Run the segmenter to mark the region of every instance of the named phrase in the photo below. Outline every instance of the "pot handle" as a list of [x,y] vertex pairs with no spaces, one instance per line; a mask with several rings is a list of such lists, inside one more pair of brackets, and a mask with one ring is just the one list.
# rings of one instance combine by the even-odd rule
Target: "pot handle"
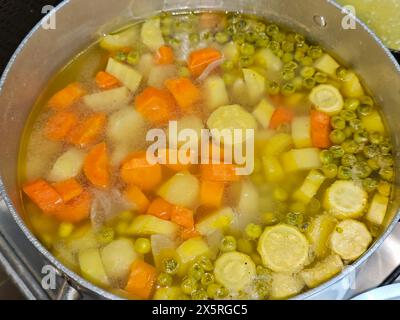
[[80,300],[83,298],[79,291],[75,287],[71,285],[68,279],[63,279],[63,281],[61,285],[61,288],[56,297],[56,300]]

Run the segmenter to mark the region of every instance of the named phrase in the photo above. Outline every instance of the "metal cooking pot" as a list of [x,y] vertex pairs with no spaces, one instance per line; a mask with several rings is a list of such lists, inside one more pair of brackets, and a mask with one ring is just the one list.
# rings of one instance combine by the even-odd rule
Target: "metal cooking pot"
[[[56,8],[56,29],[45,30],[40,23],[32,30],[15,53],[1,79],[0,114],[0,175],[0,190],[12,216],[26,236],[43,256],[57,269],[65,280],[60,298],[71,299],[79,298],[79,290],[86,290],[99,298],[118,299],[118,297],[91,284],[62,265],[41,245],[24,223],[20,194],[17,183],[17,163],[20,140],[23,129],[34,102],[45,87],[50,78],[75,55],[85,48],[102,33],[111,31],[133,19],[140,19],[164,10],[194,10],[210,9],[245,12],[260,15],[305,34],[334,52],[359,73],[383,110],[392,133],[395,150],[399,150],[400,144],[400,67],[382,43],[364,24],[358,21],[356,29],[345,30],[341,27],[344,14],[339,6],[330,0],[162,0],[114,0],[111,6],[109,0],[66,0]],[[311,298],[323,290],[329,290],[363,264],[382,243],[392,230],[399,219],[399,197],[396,189],[386,221],[386,230],[364,255],[336,277],[316,288],[296,297],[300,299]],[[399,169],[395,180],[399,183]],[[396,164],[400,154],[396,153]]]

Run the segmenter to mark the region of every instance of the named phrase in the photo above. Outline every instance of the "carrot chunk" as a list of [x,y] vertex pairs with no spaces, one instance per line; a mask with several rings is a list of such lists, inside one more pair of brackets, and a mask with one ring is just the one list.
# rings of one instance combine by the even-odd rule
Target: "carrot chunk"
[[98,72],[95,79],[96,81],[97,86],[101,89],[110,89],[119,86],[120,83],[118,79],[112,75],[104,71],[99,71],[101,72]]
[[46,124],[45,129],[45,133],[46,137],[50,140],[56,141],[60,141],[64,139],[72,129],[76,126],[78,122],[78,118],[74,113],[70,112],[61,111],[50,117]]
[[179,107],[185,112],[191,112],[193,107],[195,103],[199,101],[200,97],[200,91],[193,83],[190,79],[186,78],[180,78],[176,79],[170,79],[165,81],[165,85],[174,97]]
[[[163,149],[158,151],[158,156],[161,157],[165,157],[166,162],[164,165],[171,170],[175,171],[176,172],[180,172],[186,170],[188,170],[192,165],[191,163],[185,164],[179,162],[179,153],[178,155],[179,150],[175,151],[177,152],[177,161],[172,161],[170,158],[170,149]],[[188,157],[190,154],[190,150],[188,150],[186,154]]]
[[72,130],[68,137],[69,142],[73,144],[81,147],[85,147],[91,144],[96,142],[103,132],[106,122],[107,118],[105,114],[101,113],[96,113],[86,119],[80,124]]
[[330,119],[329,115],[319,111],[313,110],[311,112],[311,135],[313,146],[319,148],[325,149],[331,146],[330,136],[331,130]]
[[171,213],[171,221],[185,228],[192,228],[194,225],[193,211],[187,208],[179,206],[174,206]]
[[42,179],[41,179],[28,183],[23,186],[23,190],[28,197],[45,213],[50,213],[62,206],[63,202],[63,198],[49,183]]
[[194,226],[190,228],[186,228],[182,229],[181,234],[181,239],[183,240],[187,240],[192,238],[199,237],[200,235],[200,234],[196,229]]
[[156,269],[142,260],[138,259],[133,262],[131,267],[128,281],[125,290],[129,293],[139,298],[144,299],[149,299],[153,292],[155,286],[156,278]]
[[240,177],[236,173],[236,166],[232,164],[226,164],[220,163],[222,164],[205,164],[201,165],[201,174],[202,180],[208,181],[225,182],[232,182],[240,180]]
[[144,193],[136,186],[132,185],[134,186],[130,186],[125,190],[124,195],[127,200],[133,205],[138,212],[142,214],[146,212],[148,208],[150,203],[148,199]]
[[207,207],[217,208],[221,206],[224,190],[225,185],[224,182],[203,180],[202,182],[201,180],[200,196],[201,200],[201,204]]
[[59,182],[53,184],[54,189],[60,194],[64,202],[68,202],[73,199],[81,195],[83,191],[83,189],[79,182],[76,179],[72,178],[65,181]]
[[135,100],[135,104],[137,111],[141,113],[144,117],[152,123],[157,125],[164,124],[175,117],[175,104],[173,98],[168,91],[164,90],[160,90],[156,88],[152,87],[147,87],[142,93],[137,96]]
[[158,199],[153,200],[149,207],[147,211],[147,214],[152,215],[164,220],[170,220],[173,207],[170,203],[161,198],[156,198]]
[[85,91],[81,84],[77,83],[72,83],[63,89],[59,91],[54,95],[52,97],[49,101],[48,104],[49,107],[60,110],[66,109],[70,107],[78,101],[81,97],[85,95]]
[[174,53],[172,48],[168,46],[161,46],[157,52],[156,57],[156,62],[159,64],[164,65],[173,64],[174,62]]
[[189,57],[188,64],[189,69],[192,75],[192,76],[197,77],[201,75],[202,73],[209,65],[217,60],[221,59],[222,55],[219,51],[213,48],[204,48],[192,52]]
[[92,199],[91,193],[84,191],[81,195],[66,203],[54,212],[54,214],[59,221],[74,223],[78,223],[88,218],[90,214]]
[[139,152],[141,153],[136,153],[128,157],[128,158],[122,165],[120,173],[123,181],[128,184],[132,184],[137,186],[141,189],[146,191],[150,191],[157,187],[160,183],[162,179],[162,167],[158,164],[150,164],[147,160],[146,156],[146,152]]
[[107,152],[107,148],[105,143],[100,143],[92,148],[86,157],[84,163],[83,170],[87,178],[93,185],[97,187],[107,189],[110,185],[110,169],[109,158]]
[[269,125],[270,129],[276,129],[282,125],[285,124],[290,124],[292,121],[294,117],[294,113],[290,110],[284,107],[278,107],[273,114]]

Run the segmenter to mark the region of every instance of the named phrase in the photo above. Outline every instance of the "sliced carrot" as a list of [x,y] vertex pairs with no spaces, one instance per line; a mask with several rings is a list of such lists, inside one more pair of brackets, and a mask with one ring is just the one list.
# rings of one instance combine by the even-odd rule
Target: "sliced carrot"
[[61,111],[50,117],[46,124],[45,129],[45,133],[47,138],[54,141],[60,141],[64,139],[72,129],[76,126],[78,122],[78,118],[74,113],[70,112]]
[[120,82],[117,78],[110,74],[104,71],[99,71],[101,72],[98,72],[95,79],[96,81],[97,86],[101,89],[110,89],[119,86]]
[[221,14],[209,12],[205,12],[200,15],[200,19],[199,24],[200,22],[200,27],[206,29],[214,29],[220,25],[222,18]]
[[232,182],[240,180],[240,177],[236,173],[236,166],[232,164],[226,164],[220,163],[222,164],[205,164],[201,165],[201,174],[202,180],[208,181],[225,182]]
[[83,169],[84,173],[87,178],[93,185],[97,187],[107,189],[110,185],[110,170],[109,157],[107,152],[107,148],[105,143],[100,143],[92,148],[85,158]]
[[270,129],[276,129],[280,127],[281,125],[286,124],[290,124],[292,121],[294,117],[294,112],[284,107],[278,107],[273,114],[269,125]]
[[224,192],[224,188],[225,186],[224,182],[203,180],[201,183],[200,194],[201,204],[207,207],[217,208],[221,206]]
[[313,146],[319,148],[327,148],[331,146],[330,136],[331,130],[330,119],[329,115],[322,112],[315,110],[311,110],[311,135]]
[[63,204],[63,198],[49,183],[42,179],[41,179],[28,183],[23,186],[23,190],[28,197],[45,213],[50,213],[61,207]]
[[120,173],[123,181],[128,184],[132,184],[137,186],[143,190],[148,191],[154,190],[160,183],[162,179],[162,167],[158,164],[150,164],[147,160],[146,156],[146,152],[138,152],[140,153],[135,153],[128,157],[128,158],[122,165]]
[[195,103],[199,101],[200,97],[200,91],[193,83],[190,79],[186,78],[179,78],[177,79],[172,79],[165,81],[165,85],[170,92],[174,97],[179,107],[185,112],[191,112],[193,107]]
[[[162,156],[163,157],[165,156],[166,163],[164,165],[171,170],[178,172],[184,171],[189,169],[192,165],[191,163],[185,164],[179,162],[179,153],[178,155],[179,150],[175,151],[177,152],[177,161],[172,161],[170,158],[170,149],[163,149],[158,151],[158,156]],[[187,155],[188,157],[190,154],[190,150],[188,150]]]
[[139,298],[144,299],[149,299],[153,292],[155,286],[156,278],[156,269],[142,260],[138,259],[133,262],[131,267],[128,281],[125,290],[129,293]]
[[65,181],[59,182],[53,184],[54,189],[60,194],[63,199],[64,202],[68,202],[73,199],[81,195],[83,191],[83,189],[81,185],[76,179],[72,178]]
[[154,124],[158,125],[160,124],[164,124],[175,117],[175,103],[173,98],[168,91],[159,89],[152,87],[147,87],[142,93],[137,96],[135,100],[135,104],[137,111],[141,113],[145,118]]
[[156,198],[158,199],[153,200],[149,207],[147,211],[147,214],[152,215],[164,220],[170,220],[173,207],[173,205],[161,198]]
[[182,229],[181,234],[181,239],[183,240],[187,240],[192,238],[199,237],[200,235],[200,234],[196,229],[194,226],[190,228],[186,228]]
[[125,190],[124,195],[127,200],[133,205],[138,212],[142,214],[146,212],[148,208],[150,203],[148,199],[144,193],[136,186],[132,185],[134,186],[130,186]]
[[213,48],[204,48],[192,52],[189,57],[188,64],[189,69],[192,75],[192,76],[196,77],[200,76],[203,72],[209,65],[217,60],[221,59],[222,55],[219,51]]
[[174,62],[174,53],[172,48],[168,46],[161,46],[157,52],[156,57],[156,62],[159,64],[166,65],[175,63]]
[[106,115],[102,113],[96,113],[87,118],[83,122],[73,129],[69,135],[68,139],[70,143],[77,145],[81,147],[85,147],[97,141],[103,132],[107,119]]
[[187,208],[179,206],[174,206],[171,213],[171,221],[185,228],[192,228],[194,225],[194,219],[193,215],[194,215],[193,211]]
[[81,97],[85,95],[86,92],[80,83],[72,83],[63,89],[59,91],[54,95],[52,97],[49,101],[48,104],[49,107],[60,110],[66,109],[70,107],[78,101]]
[[59,221],[74,223],[78,223],[88,218],[90,214],[92,199],[91,193],[84,191],[81,195],[66,203],[54,212],[54,214]]

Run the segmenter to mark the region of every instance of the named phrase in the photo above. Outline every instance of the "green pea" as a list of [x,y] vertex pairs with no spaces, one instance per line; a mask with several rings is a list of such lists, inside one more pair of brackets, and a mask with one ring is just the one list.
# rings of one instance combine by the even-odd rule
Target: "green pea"
[[266,33],[270,36],[272,36],[280,32],[280,30],[278,26],[274,24],[270,24],[272,25],[268,25],[266,29]]
[[368,166],[367,162],[363,161],[356,163],[353,169],[355,175],[359,178],[364,179],[370,176],[372,172],[371,168]]
[[191,43],[192,44],[198,44],[200,41],[200,37],[198,33],[193,33],[189,35],[189,40]]
[[205,271],[209,272],[213,270],[213,264],[210,258],[206,257],[207,256],[203,256],[199,258],[197,262]]
[[379,145],[380,144],[383,142],[384,138],[382,134],[378,132],[373,132],[371,133],[370,134],[369,139],[371,142],[371,143]]
[[297,49],[295,52],[294,56],[294,60],[300,62],[304,59],[305,55],[305,53],[304,52]]
[[393,166],[394,164],[394,160],[392,156],[390,155],[380,155],[378,159],[379,164],[382,168],[387,167]]
[[351,139],[353,135],[354,131],[354,129],[349,126],[348,126],[343,130],[345,134],[347,139]]
[[300,61],[303,66],[312,66],[313,64],[313,60],[310,56],[306,56],[302,59],[300,60],[302,61]]
[[353,112],[357,110],[360,105],[360,101],[358,99],[350,98],[351,99],[346,99],[344,102],[344,109],[349,111],[353,111]]
[[336,129],[331,132],[330,137],[331,142],[335,144],[339,144],[343,143],[346,139],[346,137],[345,133],[341,130]]
[[320,58],[323,54],[323,49],[321,47],[317,46],[310,46],[309,51],[308,49],[308,54],[311,58],[316,59]]
[[348,167],[352,167],[357,161],[357,157],[352,154],[346,154],[342,157],[341,161],[342,165]]
[[262,227],[259,225],[251,223],[252,224],[247,225],[245,229],[245,233],[247,237],[253,240],[257,239],[261,236],[262,232]]
[[261,33],[265,32],[266,28],[266,25],[262,22],[256,22],[256,23],[253,27],[254,31],[257,33]]
[[282,77],[284,81],[288,81],[293,80],[296,76],[296,75],[295,71],[284,70],[282,73]]
[[388,141],[383,141],[380,145],[380,150],[381,154],[385,155],[389,155],[391,153],[392,147],[391,143]]
[[188,277],[184,278],[181,284],[181,289],[183,292],[184,293],[190,295],[196,290],[198,286],[196,280],[192,278]]
[[247,21],[243,19],[242,19],[238,21],[235,25],[237,29],[243,31],[243,29],[245,29],[248,25]]
[[391,188],[391,184],[386,181],[380,181],[377,188],[378,192],[382,195],[387,197],[390,196],[392,187]]
[[303,223],[304,217],[302,213],[298,212],[289,212],[286,217],[286,222],[291,225],[295,226],[299,226]]
[[[321,207],[321,202],[317,199],[314,196],[310,201],[307,207],[308,211],[312,213],[318,213]],[[336,177],[337,171],[337,167],[334,163],[333,165],[335,166],[335,173],[333,177],[326,177],[331,179],[335,177]]]
[[258,37],[257,33],[251,31],[246,33],[246,41],[250,43],[255,43],[257,41]]
[[282,86],[281,91],[282,95],[287,96],[289,96],[295,93],[296,92],[296,88],[293,83],[289,82],[287,82]]
[[259,39],[257,39],[256,44],[257,47],[262,48],[267,48],[269,44],[270,40],[268,36],[264,34],[265,35],[260,35]]
[[373,110],[373,107],[369,105],[361,105],[358,109],[358,113],[360,117],[362,117],[367,116],[371,114]]
[[113,57],[117,60],[121,62],[125,62],[127,59],[127,54],[123,52],[117,52],[115,56]]
[[296,62],[292,61],[289,62],[284,64],[283,69],[283,70],[287,70],[294,71],[298,68],[298,64]]
[[277,54],[277,53],[280,49],[280,44],[278,42],[274,41],[270,41],[268,44],[268,48],[275,54]]
[[367,162],[368,166],[372,169],[371,170],[375,171],[380,169],[381,168],[379,164],[378,159],[374,158],[370,158],[372,159],[368,159]]
[[96,238],[100,244],[105,245],[113,241],[115,236],[115,232],[113,228],[107,227],[103,227],[100,231],[96,233]]
[[241,54],[246,56],[250,56],[254,55],[255,51],[255,50],[254,46],[248,43],[244,43],[240,46],[240,50]]
[[322,72],[317,72],[314,76],[314,78],[318,84],[319,83],[322,84],[322,83],[326,83],[328,80],[328,75]]
[[279,33],[275,33],[273,36],[272,34],[272,38],[273,40],[278,42],[281,43],[285,40],[285,36],[284,33],[280,32],[277,32]]
[[349,74],[349,72],[346,68],[342,67],[339,67],[336,71],[336,75],[338,79],[343,81],[346,80]]
[[201,280],[201,279],[205,272],[204,271],[204,270],[199,263],[194,263],[190,268],[188,272],[188,276],[191,278],[195,279],[197,281]]
[[172,275],[176,274],[179,268],[179,264],[175,259],[171,258],[167,258],[162,260],[162,268],[164,272]]
[[377,157],[379,154],[379,147],[376,145],[368,145],[363,148],[363,153],[366,157],[370,159],[373,158]]
[[253,65],[254,63],[254,57],[252,56],[241,56],[240,59],[240,66],[243,67],[249,67]]
[[181,66],[180,68],[179,66],[178,73],[180,77],[188,78],[192,75],[191,74],[188,68],[183,66]]
[[245,43],[245,38],[246,38],[244,33],[238,32],[233,35],[233,39],[236,43],[240,45],[244,43]]
[[265,299],[268,297],[270,290],[269,284],[264,281],[261,279],[256,279],[254,282],[254,289],[260,299]]
[[267,93],[271,95],[276,95],[280,93],[280,87],[278,83],[274,81],[271,81],[267,83],[266,88]]
[[394,169],[391,167],[386,167],[381,169],[380,168],[379,174],[381,178],[387,181],[392,181],[394,176]]
[[309,78],[313,77],[314,73],[315,75],[316,69],[314,67],[306,66],[301,69],[300,73],[303,78]]
[[132,53],[131,51],[127,57],[127,62],[132,65],[134,65],[138,64],[140,59],[140,55],[138,51],[132,51]]
[[298,43],[296,46],[296,50],[299,51],[303,52],[304,57],[305,56],[309,49],[309,45],[306,43]]
[[166,273],[160,273],[157,278],[157,284],[162,287],[167,287],[172,285],[173,281],[173,279],[171,275]]
[[354,154],[358,152],[359,148],[359,146],[355,141],[351,140],[347,140],[343,142],[341,146],[345,152],[346,153]]
[[368,133],[364,131],[358,131],[354,133],[354,141],[360,144],[369,142],[368,141]]
[[305,43],[305,39],[303,35],[299,34],[295,34],[294,38],[297,44],[303,44]]
[[334,158],[332,153],[328,150],[322,150],[320,153],[320,159],[323,164],[328,164],[333,162]]
[[221,67],[224,72],[228,72],[233,70],[235,66],[235,65],[231,60],[227,60],[222,63]]
[[331,119],[331,124],[334,129],[342,130],[345,129],[346,125],[346,121],[344,119],[339,116],[333,116]]
[[282,45],[282,49],[286,52],[287,52],[291,53],[295,51],[295,44],[293,42],[287,41],[283,41]]
[[228,252],[235,251],[237,246],[236,239],[232,236],[226,236],[222,239],[221,244],[221,248],[220,248],[222,252]]
[[140,254],[146,254],[150,252],[151,250],[151,244],[149,239],[145,238],[140,238],[135,241],[135,251]]
[[282,57],[282,61],[283,63],[287,63],[293,61],[294,57],[292,53],[290,53],[286,52]]
[[213,283],[214,283],[214,275],[211,273],[204,273],[201,279],[201,281],[200,281],[203,286],[207,286]]
[[359,119],[353,119],[349,121],[349,124],[351,128],[355,131],[359,131],[362,130],[363,124],[362,126],[362,121]]
[[374,192],[377,188],[378,187],[378,183],[375,179],[371,178],[367,178],[362,181],[362,183],[363,187],[366,191],[370,193]]
[[209,298],[214,299],[218,299],[226,297],[228,294],[227,290],[223,287],[220,285],[216,283],[212,283],[214,284],[210,284],[207,288],[207,294]]
[[311,90],[312,89],[316,86],[316,82],[314,78],[305,78],[303,81],[303,86],[307,89]]
[[340,146],[333,146],[329,148],[329,150],[331,153],[334,159],[338,159],[342,157],[345,153],[344,149]]
[[353,111],[348,110],[345,110],[341,111],[340,115],[344,120],[349,121],[357,118],[357,116],[355,112]]
[[249,239],[240,238],[237,242],[237,247],[238,251],[246,254],[250,254],[254,252],[254,246],[252,241],[248,240]]
[[352,170],[349,168],[344,166],[340,166],[338,169],[338,171],[337,175],[338,179],[343,180],[350,180],[352,176]]
[[216,42],[220,44],[224,44],[228,42],[230,39],[229,34],[226,32],[217,32],[215,36],[215,38]]

